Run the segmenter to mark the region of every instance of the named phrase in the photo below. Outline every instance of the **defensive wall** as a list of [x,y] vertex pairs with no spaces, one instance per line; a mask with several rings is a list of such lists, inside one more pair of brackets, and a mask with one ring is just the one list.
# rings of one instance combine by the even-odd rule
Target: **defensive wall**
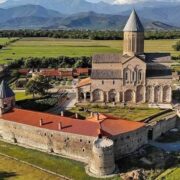
[[168,116],[165,118],[160,119],[162,120],[149,122],[148,126],[147,124],[148,136],[149,140],[154,140],[156,139],[165,133],[174,128],[180,128],[180,126],[178,126],[179,122],[179,119],[176,114]]
[[[86,162],[89,166],[90,173],[94,174],[98,176],[104,176],[112,174],[115,172],[115,161],[121,158],[126,155],[130,154],[142,147],[143,145],[148,144],[148,140],[154,140],[171,129],[179,127],[179,120],[175,114],[170,114],[172,115],[155,122],[153,120],[144,126],[133,131],[132,131],[114,136],[103,137],[102,141],[97,138],[98,137],[81,135],[73,133],[52,130],[15,122],[6,120],[0,119],[0,138],[24,146],[30,147],[48,152],[51,152],[84,162]],[[108,163],[111,163],[110,167]]]
[[86,136],[82,136],[77,134],[73,134],[65,132],[61,132],[45,129],[40,128],[27,125],[0,119],[0,137],[8,141],[20,144],[21,145],[27,146],[39,149],[44,151],[51,152],[64,155],[72,158],[81,160],[82,161],[88,162],[89,158],[91,155],[92,149],[92,145],[95,139],[94,137]]
[[112,138],[114,141],[115,156],[116,160],[121,158],[123,156],[131,153],[135,151],[144,145],[148,143],[147,133],[147,129],[145,126],[134,131],[123,134],[117,135],[119,136],[112,137]]

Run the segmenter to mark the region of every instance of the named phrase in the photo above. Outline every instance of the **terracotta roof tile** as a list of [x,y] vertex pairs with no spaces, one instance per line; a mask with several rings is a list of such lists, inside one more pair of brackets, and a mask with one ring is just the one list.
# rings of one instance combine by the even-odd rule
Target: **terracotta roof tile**
[[79,82],[78,87],[86,86],[87,85],[91,84],[91,78],[85,78],[87,79],[83,79]]
[[41,73],[41,75],[48,77],[51,77],[54,76],[52,77],[56,76],[60,76],[60,74],[59,70],[55,69],[50,69],[48,70],[43,70]]
[[[63,127],[61,131],[63,132],[67,132],[77,134],[83,135],[92,136],[96,137],[98,134],[98,124],[96,123],[80,120],[75,119],[66,117],[62,117],[57,115],[54,115],[46,113],[37,112],[26,110],[19,109],[15,108],[15,109],[7,113],[2,115],[2,119],[15,122],[29,125],[38,127],[52,130],[59,131],[58,126],[58,125],[61,121]],[[42,126],[40,126],[40,121],[42,118],[44,125]]]
[[[83,120],[81,120],[65,117],[44,113],[25,110],[15,108],[15,109],[7,113],[2,115],[2,119],[10,121],[28,125],[46,129],[65,132],[82,135],[96,137],[98,136],[99,128],[99,121]],[[133,131],[142,127],[146,124],[143,123],[124,120],[123,120],[107,115],[100,115],[104,120],[101,121],[101,123],[102,131],[105,132],[105,135],[116,135],[129,132],[129,131]],[[62,129],[60,131],[58,128],[59,123],[63,124],[62,125]],[[40,126],[40,122],[41,118],[43,120],[43,124],[44,125]]]

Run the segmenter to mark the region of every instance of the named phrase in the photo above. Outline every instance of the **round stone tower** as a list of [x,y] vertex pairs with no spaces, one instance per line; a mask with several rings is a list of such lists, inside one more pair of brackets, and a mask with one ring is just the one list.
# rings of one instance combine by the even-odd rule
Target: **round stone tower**
[[92,157],[91,159],[89,171],[93,174],[97,176],[104,176],[113,174],[115,171],[115,167],[114,150],[114,142],[108,138],[102,137],[103,138],[98,138],[94,141],[93,146],[92,153]]
[[124,43],[123,52],[124,56],[125,54],[129,55],[129,56],[140,55],[144,53],[144,29],[142,24],[135,10],[133,10],[131,14],[123,31],[124,31]]

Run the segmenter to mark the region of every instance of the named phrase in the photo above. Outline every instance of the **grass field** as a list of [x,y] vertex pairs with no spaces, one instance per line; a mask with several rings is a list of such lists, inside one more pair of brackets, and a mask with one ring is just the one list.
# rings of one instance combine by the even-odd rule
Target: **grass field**
[[12,40],[17,39],[15,38],[0,38],[0,45],[5,45],[3,44],[7,43]]
[[16,101],[28,99],[31,99],[32,97],[32,95],[26,95],[25,92],[15,92]]
[[[6,154],[7,155],[18,159],[35,165],[45,169],[67,177],[71,179],[78,180],[96,180],[96,178],[92,178],[90,177],[85,173],[84,164],[79,162],[68,159],[63,158],[47,154],[47,153],[40,152],[36,150],[26,149],[25,148],[13,145],[0,141],[0,153]],[[120,178],[111,178],[114,180],[118,180]],[[1,170],[6,171],[6,166],[4,166],[4,169]],[[28,179],[30,180],[34,180],[33,177],[32,179]]]
[[158,180],[179,180],[180,178],[180,168],[176,167],[178,168],[173,168],[169,169],[164,172],[157,178],[155,179]]
[[[117,52],[121,53],[122,51],[123,45],[123,41],[117,40],[112,41],[112,40],[101,41],[89,40],[70,40],[47,38],[24,38],[14,43],[2,50],[0,50],[0,63],[5,63],[14,59],[15,59],[23,57],[41,57],[45,56],[46,57],[69,56],[73,57],[82,56],[91,56],[96,53],[115,53]],[[172,45],[176,43],[177,40],[147,40],[149,41],[145,41],[145,51],[148,52],[168,52],[172,53],[173,56],[180,55],[180,52],[174,51],[172,47]],[[0,42],[5,40],[1,38]]]
[[47,173],[38,169],[25,164],[15,160],[5,157],[0,155],[0,178],[1,180],[5,179],[12,180],[32,180],[60,180],[61,178],[57,176]]
[[[124,119],[126,119],[134,121],[139,121],[144,119],[155,114],[159,113],[161,111],[160,109],[142,108],[138,107],[134,108],[127,108],[107,107],[94,107],[89,105],[89,106],[86,107],[89,111],[103,113],[108,114]],[[71,113],[75,113],[77,112],[80,116],[84,118],[90,116],[90,114],[88,112],[80,111],[79,108],[74,108],[70,110]]]

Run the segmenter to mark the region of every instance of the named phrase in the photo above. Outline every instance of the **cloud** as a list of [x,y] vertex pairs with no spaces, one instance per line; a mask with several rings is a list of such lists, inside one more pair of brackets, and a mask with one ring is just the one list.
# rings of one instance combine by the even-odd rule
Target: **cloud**
[[7,0],[0,0],[0,3],[2,3],[6,1]]

